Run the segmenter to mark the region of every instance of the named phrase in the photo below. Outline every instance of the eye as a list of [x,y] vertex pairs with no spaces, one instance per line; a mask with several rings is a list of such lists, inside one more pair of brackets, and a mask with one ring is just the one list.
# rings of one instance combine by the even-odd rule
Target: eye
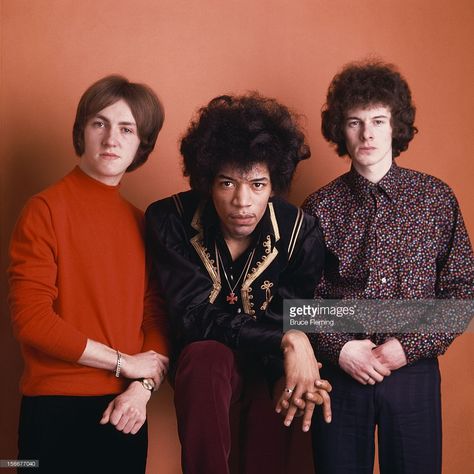
[[128,134],[133,134],[134,132],[134,130],[130,128],[126,127],[123,127],[122,130],[123,133]]
[[231,188],[233,186],[233,182],[231,181],[221,181],[221,183],[220,183],[222,187],[227,188]]
[[105,123],[103,121],[99,120],[95,120],[92,122],[92,126],[95,128],[103,128],[105,127]]
[[257,183],[253,183],[254,188],[258,190],[263,190],[265,188],[266,184],[267,183],[259,182],[255,182]]
[[378,119],[374,121],[374,123],[376,126],[380,126],[384,124],[385,122],[384,120]]
[[347,124],[348,127],[351,128],[356,128],[358,125],[359,127],[360,121],[358,120],[350,120]]

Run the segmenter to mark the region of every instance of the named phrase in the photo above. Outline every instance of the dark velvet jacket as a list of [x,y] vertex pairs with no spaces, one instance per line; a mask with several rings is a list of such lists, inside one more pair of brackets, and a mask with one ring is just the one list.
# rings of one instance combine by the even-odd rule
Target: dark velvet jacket
[[[282,334],[283,300],[295,298],[311,298],[322,273],[324,254],[324,244],[317,220],[282,199],[271,199],[264,215],[253,233],[253,245],[233,263],[220,230],[219,220],[212,202],[200,200],[199,195],[191,190],[153,203],[146,211],[147,247],[152,263],[152,273],[167,304],[172,348],[172,363],[186,344],[201,340],[216,340],[239,352],[254,353],[258,356],[279,358]],[[230,305],[226,298],[231,289],[216,265],[216,248],[221,256],[222,263],[228,275],[235,271],[236,278],[242,273],[242,279],[235,291],[238,301]],[[248,274],[241,272],[249,260]],[[255,246],[253,257],[249,256]]]

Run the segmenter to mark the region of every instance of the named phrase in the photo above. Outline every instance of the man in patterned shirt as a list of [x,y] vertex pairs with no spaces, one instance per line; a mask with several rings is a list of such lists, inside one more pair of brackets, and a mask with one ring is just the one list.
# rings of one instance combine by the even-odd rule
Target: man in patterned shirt
[[[472,299],[474,291],[474,264],[471,246],[455,196],[445,183],[429,175],[398,167],[392,159],[404,152],[417,131],[414,125],[415,112],[408,84],[393,66],[381,63],[355,63],[347,66],[332,80],[322,114],[322,131],[325,138],[335,145],[338,156],[349,155],[352,161],[351,170],[308,197],[303,206],[305,211],[319,218],[328,251],[323,277],[316,290],[316,298],[388,300]],[[332,382],[333,421],[329,426],[317,421],[313,436],[317,473],[372,473],[374,460],[374,430],[378,426],[380,468],[382,473],[441,473],[441,427],[440,378],[437,356],[443,354],[455,337],[453,333],[435,331],[427,325],[421,333],[350,334],[346,333],[319,334],[314,337],[317,357],[327,362],[321,376]]]

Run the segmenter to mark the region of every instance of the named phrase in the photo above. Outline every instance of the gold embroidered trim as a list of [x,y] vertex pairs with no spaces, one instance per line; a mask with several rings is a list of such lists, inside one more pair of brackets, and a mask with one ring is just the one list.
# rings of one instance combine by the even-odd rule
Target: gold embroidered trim
[[201,214],[204,206],[201,204],[196,211],[193,217],[191,225],[194,229],[198,231],[197,235],[193,237],[190,241],[201,259],[213,283],[213,288],[209,296],[210,303],[214,303],[222,287],[218,271],[214,264],[215,263],[208,250],[203,244],[203,231],[201,223]]
[[[262,274],[278,255],[278,251],[275,246],[270,254],[271,243],[271,239],[270,235],[267,235],[263,244],[265,249],[265,255],[262,256],[261,260],[257,262],[255,267],[248,273],[246,278],[242,285],[241,290],[242,304],[244,312],[255,318],[255,311],[253,308],[254,304],[250,300],[254,297],[250,294],[252,290],[251,284]],[[278,225],[273,205],[270,201],[268,205],[274,236],[275,234],[275,242],[281,239]]]
[[263,243],[263,245],[265,249],[265,254],[269,254],[271,250],[271,239],[270,235],[267,235],[266,239]]
[[273,296],[271,293],[271,289],[274,285],[273,282],[269,281],[270,280],[265,280],[263,284],[262,284],[260,288],[265,291],[265,302],[261,305],[260,309],[264,311],[266,310],[268,306],[271,301]]
[[298,209],[298,214],[295,220],[295,222],[291,236],[290,241],[288,248],[288,260],[289,262],[293,253],[300,230],[303,222],[304,212],[300,209]]
[[275,242],[277,242],[280,238],[280,234],[278,225],[274,210],[273,203],[269,202],[268,205],[270,213],[270,216],[275,236]]
[[242,303],[244,311],[254,317],[255,313],[256,312],[252,309],[254,304],[250,302],[250,296],[252,296],[248,294],[252,291],[251,285],[266,269],[273,261],[278,255],[278,251],[275,246],[272,252],[268,255],[263,255],[261,261],[257,262],[255,267],[249,273],[241,288]]

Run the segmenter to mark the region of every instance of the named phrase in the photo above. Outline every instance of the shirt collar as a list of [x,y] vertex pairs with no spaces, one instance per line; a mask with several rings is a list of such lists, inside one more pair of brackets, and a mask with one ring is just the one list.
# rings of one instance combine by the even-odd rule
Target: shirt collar
[[371,192],[383,191],[390,200],[396,200],[399,195],[401,187],[400,169],[396,163],[392,160],[392,164],[389,170],[378,183],[372,183],[357,172],[353,165],[347,175],[347,182],[353,191],[358,197],[363,198],[369,196]]

